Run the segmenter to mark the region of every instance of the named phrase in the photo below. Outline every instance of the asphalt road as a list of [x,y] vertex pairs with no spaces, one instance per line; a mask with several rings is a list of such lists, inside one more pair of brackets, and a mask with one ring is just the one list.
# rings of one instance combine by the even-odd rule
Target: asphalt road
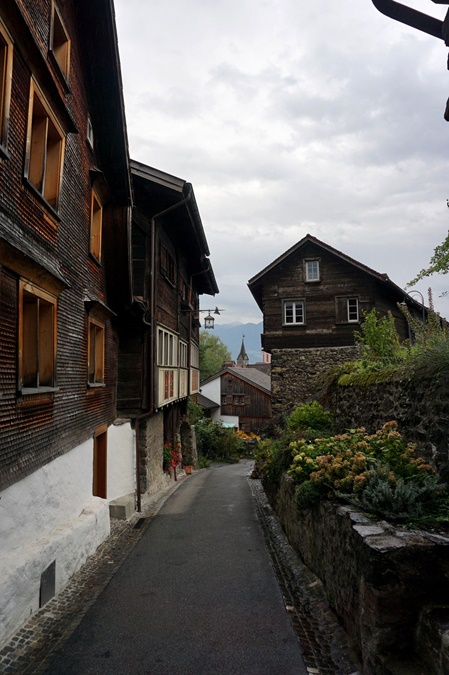
[[201,675],[206,674],[307,675],[298,641],[291,625],[271,563],[246,477],[250,464],[242,462],[236,465],[218,465],[188,477],[162,508],[130,555],[47,670],[46,674],[69,675],[93,674],[98,675]]

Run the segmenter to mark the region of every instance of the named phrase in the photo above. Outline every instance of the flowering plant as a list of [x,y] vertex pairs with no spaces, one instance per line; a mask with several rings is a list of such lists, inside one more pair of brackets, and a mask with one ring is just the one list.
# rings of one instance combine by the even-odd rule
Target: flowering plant
[[171,469],[176,469],[182,462],[182,458],[181,447],[179,443],[166,442],[163,447],[163,469],[167,471]]
[[359,506],[389,519],[403,521],[428,514],[437,514],[442,506],[446,510],[447,492],[444,485],[440,483],[432,467],[421,457],[416,458],[414,445],[406,442],[398,431],[396,422],[390,421],[374,434],[368,434],[364,428],[352,429],[347,433],[327,438],[317,438],[312,442],[301,439],[293,441],[289,445],[293,458],[288,473],[298,484],[296,495],[298,507],[302,509],[329,497],[345,498]]

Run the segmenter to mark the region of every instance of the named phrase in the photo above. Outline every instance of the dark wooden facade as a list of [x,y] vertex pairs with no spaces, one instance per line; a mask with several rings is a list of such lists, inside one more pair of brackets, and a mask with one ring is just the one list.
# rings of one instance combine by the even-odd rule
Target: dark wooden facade
[[[115,419],[118,341],[115,314],[131,295],[128,259],[128,236],[131,195],[128,155],[113,9],[110,1],[3,0],[0,11],[0,171],[0,489],[14,483],[60,455],[81,444]],[[96,217],[96,248],[93,248],[93,209]]]
[[179,431],[180,418],[185,414],[188,395],[199,392],[199,295],[204,294],[214,295],[218,289],[208,256],[209,251],[192,186],[185,181],[137,162],[131,161],[135,205],[132,226],[133,303],[129,313],[120,321],[120,350],[118,396],[118,408],[121,415],[133,418],[152,415],[164,410],[164,440],[172,440]]
[[[347,346],[354,345],[354,331],[359,329],[364,313],[374,308],[382,315],[392,312],[401,340],[409,337],[407,321],[396,304],[405,301],[413,313],[421,315],[422,308],[384,274],[380,274],[311,236],[308,235],[248,282],[249,288],[263,313],[263,324],[262,347],[267,352],[277,349]],[[292,317],[292,307],[297,310],[297,317]],[[307,281],[307,274],[310,269],[312,279]]]
[[224,415],[235,416],[239,416],[239,428],[246,433],[253,432],[257,433],[271,420],[271,396],[270,392],[256,385],[244,377],[250,373],[250,369],[244,367],[245,372],[238,376],[232,371],[228,371],[221,375],[221,413]]
[[209,396],[208,384],[219,378],[220,384],[220,410],[213,410],[213,419],[219,419],[229,417],[238,417],[238,428],[246,433],[259,433],[270,421],[272,416],[271,403],[270,376],[252,366],[240,367],[229,367],[210,377],[201,383],[201,390],[205,396]]

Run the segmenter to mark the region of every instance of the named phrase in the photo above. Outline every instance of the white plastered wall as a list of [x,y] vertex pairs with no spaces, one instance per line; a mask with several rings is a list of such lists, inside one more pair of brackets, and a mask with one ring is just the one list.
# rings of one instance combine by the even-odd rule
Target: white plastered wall
[[107,493],[108,501],[116,499],[135,492],[136,488],[136,468],[135,433],[129,421],[122,423],[117,423],[109,427],[108,432],[108,460]]
[[55,591],[61,590],[71,577],[106,538],[110,532],[108,501],[92,495],[93,465],[93,441],[89,440],[3,491],[0,496],[0,646],[39,608],[39,599],[41,576],[52,562],[56,561]]

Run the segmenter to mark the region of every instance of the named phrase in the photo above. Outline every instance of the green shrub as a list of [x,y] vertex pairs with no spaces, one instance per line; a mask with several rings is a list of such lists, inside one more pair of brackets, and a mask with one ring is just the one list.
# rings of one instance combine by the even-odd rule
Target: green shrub
[[196,403],[192,397],[189,397],[187,404],[187,412],[189,423],[192,425],[196,425],[198,421],[204,418],[204,409],[197,403]]
[[412,519],[416,519],[433,512],[437,512],[444,499],[445,490],[436,476],[425,475],[419,480],[408,480],[403,478],[395,479],[387,467],[380,465],[368,472],[365,486],[362,492],[354,498],[354,503],[358,505],[363,509],[392,521],[404,522]]
[[196,423],[195,427],[198,452],[209,460],[233,462],[238,461],[241,447],[241,442],[233,429],[223,427],[220,422],[215,422],[207,418],[203,418]]
[[315,435],[327,432],[332,428],[332,419],[331,414],[327,409],[326,411],[318,401],[314,401],[310,403],[304,403],[297,407],[290,415],[287,420],[287,428],[291,431],[295,431],[299,432],[303,435],[310,435],[310,431]]

